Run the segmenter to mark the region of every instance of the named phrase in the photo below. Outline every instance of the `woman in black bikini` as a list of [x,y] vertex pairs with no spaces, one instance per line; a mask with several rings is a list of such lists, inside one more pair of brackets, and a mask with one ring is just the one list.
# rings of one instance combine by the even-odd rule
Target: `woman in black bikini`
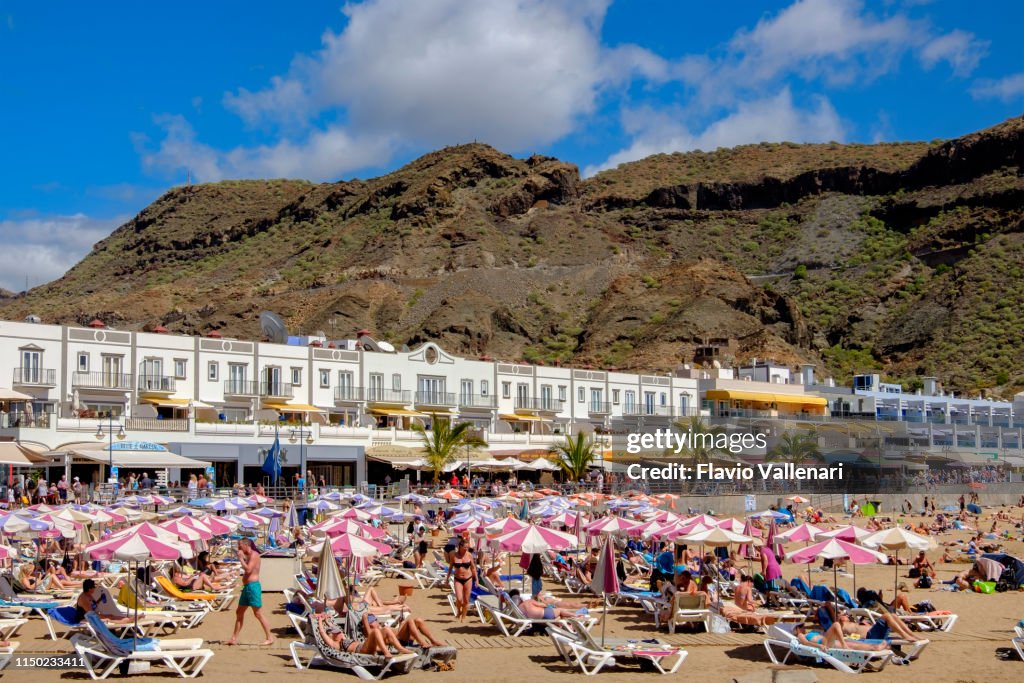
[[466,538],[460,538],[449,567],[448,577],[454,572],[454,590],[459,622],[463,622],[468,611],[471,595],[471,589],[478,580],[478,576],[476,564],[472,554],[468,549]]

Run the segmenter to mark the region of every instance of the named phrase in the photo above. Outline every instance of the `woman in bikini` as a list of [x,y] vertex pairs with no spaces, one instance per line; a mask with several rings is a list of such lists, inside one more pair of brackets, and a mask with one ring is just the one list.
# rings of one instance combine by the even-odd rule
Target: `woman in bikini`
[[829,649],[836,648],[853,650],[878,651],[885,649],[885,643],[865,643],[852,640],[846,640],[837,622],[824,633],[810,629],[804,624],[794,625],[793,632],[801,644],[813,647],[827,652]]
[[328,631],[326,625],[328,617],[327,613],[318,613],[313,615],[324,642],[334,648],[343,652],[380,655],[389,658],[393,656],[388,647],[384,630],[377,628],[367,629],[365,641],[347,637],[344,633],[334,634]]
[[448,572],[448,576],[454,575],[454,590],[459,622],[463,622],[467,614],[473,585],[479,581],[476,564],[472,554],[468,548],[466,538],[460,538],[456,549],[452,556],[452,560]]

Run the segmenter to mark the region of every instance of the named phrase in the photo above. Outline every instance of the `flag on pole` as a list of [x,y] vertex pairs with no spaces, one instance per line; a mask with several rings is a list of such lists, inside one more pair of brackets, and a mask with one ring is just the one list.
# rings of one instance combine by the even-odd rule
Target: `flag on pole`
[[277,430],[275,428],[275,440],[262,466],[262,470],[270,476],[273,484],[276,485],[281,473],[280,454],[281,447]]

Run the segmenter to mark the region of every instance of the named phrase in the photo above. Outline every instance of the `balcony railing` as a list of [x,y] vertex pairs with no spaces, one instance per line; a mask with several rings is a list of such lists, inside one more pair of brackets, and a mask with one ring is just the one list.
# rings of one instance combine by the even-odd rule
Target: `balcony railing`
[[286,382],[269,382],[265,381],[260,383],[259,390],[260,397],[278,397],[293,398],[293,384]]
[[166,376],[146,375],[140,375],[138,378],[138,391],[144,392],[173,393],[176,389],[176,382],[175,378]]
[[419,391],[415,394],[415,405],[444,406],[453,407],[457,405],[456,394],[451,393],[428,391],[425,392]]
[[375,403],[390,403],[407,404],[412,402],[412,391],[392,390],[372,387],[365,390],[367,401]]
[[596,402],[592,401],[587,404],[589,414],[594,414],[601,415],[610,414],[612,411],[612,404],[607,402]]
[[72,376],[72,386],[81,388],[92,389],[131,390],[133,387],[133,374],[124,374],[101,372],[74,372]]
[[561,412],[565,406],[563,401],[547,398],[543,398],[517,397],[515,401],[515,410],[554,412]]
[[224,394],[238,396],[259,396],[259,383],[252,381],[232,379],[224,380]]
[[495,409],[497,406],[497,400],[496,396],[486,396],[478,395],[460,394],[458,400],[459,407],[464,408],[474,408]]
[[190,421],[187,419],[171,419],[137,418],[134,417],[125,419],[125,427],[128,431],[137,432],[141,431],[164,432],[188,432],[190,428]]
[[13,385],[19,385],[46,386],[56,386],[56,370],[30,367],[24,367],[22,368],[15,368],[13,372]]
[[656,405],[636,404],[634,405],[626,405],[623,410],[623,415],[628,416],[656,416],[671,417],[675,415],[674,406],[670,405]]
[[363,387],[345,386],[335,386],[334,399],[336,402],[343,401],[363,401],[365,395]]

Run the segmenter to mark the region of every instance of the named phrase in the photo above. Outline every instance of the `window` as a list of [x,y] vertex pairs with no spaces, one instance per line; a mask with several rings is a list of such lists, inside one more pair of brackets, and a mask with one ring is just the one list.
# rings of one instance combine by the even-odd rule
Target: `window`
[[616,389],[612,389],[612,400],[613,404],[618,405],[620,402],[620,390]]
[[464,379],[460,383],[460,399],[464,406],[473,396],[473,381]]
[[89,372],[90,363],[89,354],[87,353],[78,353],[78,372]]
[[636,402],[636,392],[627,390],[624,396],[624,413],[631,413],[635,410]]
[[667,393],[665,392],[661,392],[659,398],[659,405],[662,406],[666,406],[667,404]]
[[383,396],[384,377],[382,373],[370,373],[368,378],[369,382],[369,393],[368,400],[381,400]]
[[208,363],[208,380],[214,382],[218,381],[219,373],[219,365],[216,361],[212,361]]
[[502,382],[502,397],[508,399],[506,398],[511,398],[511,382]]
[[[229,363],[229,375],[225,392],[230,394],[243,395],[251,393],[251,391],[247,385],[247,365],[241,364]],[[210,381],[216,381],[215,375]]]
[[297,387],[302,385],[302,368],[296,367],[291,367],[291,381],[292,385]]
[[553,410],[552,391],[552,385],[541,385],[541,405],[543,410]]
[[481,380],[480,385],[480,392],[481,396],[487,396],[489,393],[489,380]]
[[585,403],[586,399],[585,395],[586,391],[584,387],[578,387],[578,397],[577,399],[578,403]]
[[685,393],[681,393],[679,396],[679,407],[681,416],[687,416],[689,413],[689,395]]
[[591,403],[590,410],[594,412],[604,412],[603,393],[602,389],[594,389],[592,388],[590,392],[591,394]]
[[42,352],[36,350],[22,349],[21,374],[21,381],[26,383],[37,384],[41,383],[43,373],[41,368],[42,364]]
[[322,388],[330,388],[330,371],[326,369],[319,370],[320,386]]
[[560,385],[558,388],[558,400],[562,402],[566,402],[567,392],[567,387],[564,385]]
[[402,390],[402,376],[398,373],[394,373],[392,376],[392,389],[397,392]]
[[349,371],[338,371],[338,384],[336,392],[336,398],[344,400],[353,400],[356,398],[353,386],[353,373]]
[[187,359],[174,359],[174,377],[177,379],[185,379],[187,375],[186,373],[187,369]]

